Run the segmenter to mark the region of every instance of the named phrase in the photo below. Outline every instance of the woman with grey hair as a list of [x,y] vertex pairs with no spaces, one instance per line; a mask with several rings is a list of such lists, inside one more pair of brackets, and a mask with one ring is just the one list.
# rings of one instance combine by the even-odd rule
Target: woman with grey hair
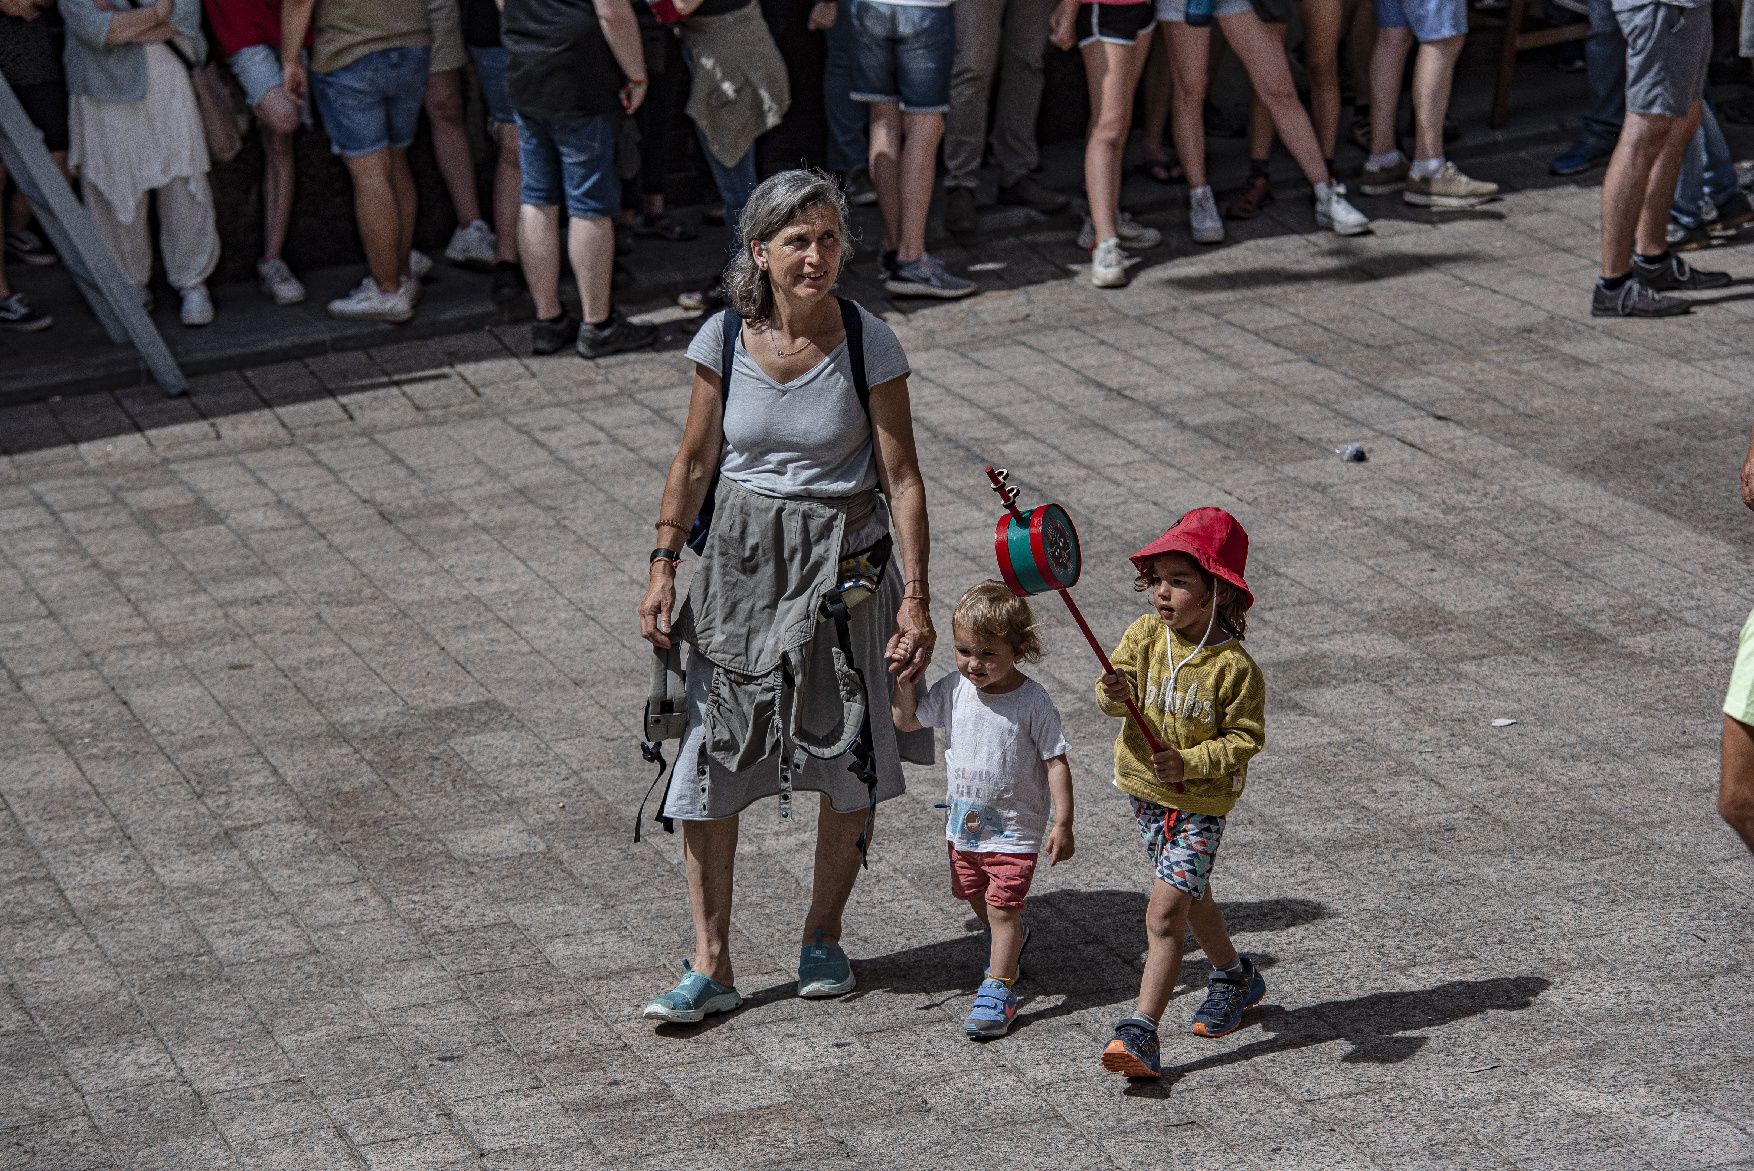
[[[646,1005],[646,1018],[684,1024],[739,1005],[728,942],[740,811],[760,798],[777,795],[780,817],[788,817],[794,787],[820,793],[811,897],[801,936],[798,994],[807,997],[839,996],[855,983],[841,940],[843,913],[874,826],[875,805],[904,791],[901,760],[932,761],[930,734],[897,734],[889,714],[890,675],[918,680],[930,661],[936,637],[929,614],[927,509],[914,447],[905,354],[886,323],[832,291],[851,254],[844,198],[832,177],[797,169],[770,177],[754,191],[739,222],[744,245],[726,272],[730,308],[707,319],[687,352],[695,364],[689,412],[663,493],[647,589],[638,609],[643,637],[673,656],[687,642],[686,725],[661,816],[680,821],[696,945],[681,982]],[[701,554],[673,625],[678,559],[685,542]]]

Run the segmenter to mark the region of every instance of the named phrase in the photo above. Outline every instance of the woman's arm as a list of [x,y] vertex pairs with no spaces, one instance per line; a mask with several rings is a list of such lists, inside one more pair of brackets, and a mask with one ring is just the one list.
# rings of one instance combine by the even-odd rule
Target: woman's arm
[[[721,379],[717,373],[697,363],[687,418],[680,447],[669,469],[659,513],[657,533],[656,547],[680,551],[704,500],[713,474],[721,461],[723,445]],[[660,648],[668,648],[675,593],[676,562],[661,558],[650,563],[648,588],[638,607],[642,636]]]
[[925,494],[917,460],[906,374],[871,389],[870,408],[874,452],[879,480],[889,503],[901,564],[906,574],[895,634],[890,638],[886,654],[892,672],[902,679],[919,680],[930,662],[936,639],[930,613],[929,576],[930,542]]
[[146,7],[116,10],[108,3],[91,0],[61,0],[60,7],[69,35],[90,48],[97,49],[135,43],[163,42],[173,34],[169,23],[174,7],[174,0],[160,0]]

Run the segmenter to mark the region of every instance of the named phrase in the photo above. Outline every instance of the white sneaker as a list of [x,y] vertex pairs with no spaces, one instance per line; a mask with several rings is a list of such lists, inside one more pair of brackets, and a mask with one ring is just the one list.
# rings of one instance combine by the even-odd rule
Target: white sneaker
[[305,286],[295,277],[282,259],[264,260],[258,262],[256,268],[259,279],[259,287],[264,294],[272,298],[277,305],[288,306],[300,303],[306,299],[307,293]]
[[459,266],[483,270],[490,270],[496,258],[496,235],[484,221],[476,220],[470,224],[459,226],[455,231],[445,251],[445,257],[451,263]]
[[[1139,223],[1123,210],[1117,215],[1117,238],[1124,249],[1142,250],[1155,247],[1162,242],[1161,232],[1156,229]],[[1087,215],[1077,238],[1078,246],[1091,251],[1096,245],[1094,223]]]
[[1210,185],[1189,189],[1189,217],[1191,236],[1196,243],[1205,244],[1221,243],[1225,238],[1225,230]]
[[406,285],[391,294],[380,291],[375,281],[368,275],[348,296],[328,302],[327,311],[333,317],[343,320],[383,321],[397,323],[406,322],[413,317],[413,305]]
[[1318,226],[1331,229],[1337,234],[1343,236],[1361,235],[1371,231],[1371,221],[1345,198],[1346,189],[1343,184],[1336,181],[1328,184],[1316,184],[1314,200],[1315,219]]
[[411,275],[417,280],[424,280],[432,271],[435,263],[424,253],[416,249],[411,251],[409,259]]
[[180,320],[185,327],[197,327],[209,325],[214,321],[215,315],[214,307],[208,289],[203,285],[197,285],[181,291]]
[[1116,288],[1125,286],[1129,280],[1126,270],[1132,259],[1123,250],[1119,238],[1112,238],[1099,243],[1092,252],[1091,277],[1093,286],[1099,288]]

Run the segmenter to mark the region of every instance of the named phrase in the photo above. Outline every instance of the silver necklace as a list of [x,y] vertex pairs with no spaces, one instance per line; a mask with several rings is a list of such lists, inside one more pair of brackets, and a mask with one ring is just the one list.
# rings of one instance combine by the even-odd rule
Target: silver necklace
[[776,332],[770,324],[766,331],[770,341],[770,345],[773,349],[777,357],[782,358],[793,356],[801,352],[812,344],[812,339],[806,337],[802,343],[795,350],[787,351],[782,349],[776,339]]

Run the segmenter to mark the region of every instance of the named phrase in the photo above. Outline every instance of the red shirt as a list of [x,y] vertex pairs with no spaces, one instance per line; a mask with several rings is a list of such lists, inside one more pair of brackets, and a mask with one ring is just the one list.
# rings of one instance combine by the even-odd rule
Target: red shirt
[[[281,43],[281,0],[204,0],[204,8],[223,56],[227,58],[247,47],[262,45],[278,48]],[[307,34],[307,48],[311,40]]]

